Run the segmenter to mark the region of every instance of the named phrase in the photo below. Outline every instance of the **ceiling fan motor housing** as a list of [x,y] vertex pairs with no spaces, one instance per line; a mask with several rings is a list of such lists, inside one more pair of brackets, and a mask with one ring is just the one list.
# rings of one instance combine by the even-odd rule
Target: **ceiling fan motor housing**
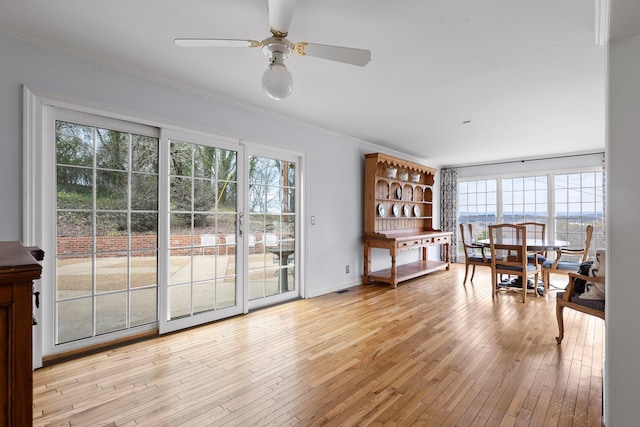
[[287,59],[291,54],[293,50],[293,44],[285,38],[274,37],[270,37],[262,41],[263,51],[268,58],[271,63],[275,58],[283,60]]

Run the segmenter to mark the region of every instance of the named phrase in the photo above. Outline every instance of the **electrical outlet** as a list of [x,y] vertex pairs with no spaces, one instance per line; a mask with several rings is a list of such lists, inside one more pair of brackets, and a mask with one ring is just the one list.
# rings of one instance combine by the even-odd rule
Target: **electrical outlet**
[[349,273],[349,269],[350,269],[349,265],[346,265],[345,269],[345,273],[349,274],[347,273]]

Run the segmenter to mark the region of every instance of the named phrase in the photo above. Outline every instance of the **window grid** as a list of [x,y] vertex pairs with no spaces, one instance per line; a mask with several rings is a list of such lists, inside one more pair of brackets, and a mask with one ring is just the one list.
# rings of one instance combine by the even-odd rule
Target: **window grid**
[[140,326],[157,321],[156,313],[147,307],[156,305],[157,291],[157,268],[158,138],[62,121],[56,121],[56,242],[55,345]]
[[[473,239],[476,240],[488,238],[488,225],[496,223],[497,213],[497,179],[483,179],[485,180],[462,181],[458,183],[458,219],[459,223],[471,223],[473,227]],[[457,248],[462,248],[461,242]]]
[[538,176],[528,176],[502,179],[502,207],[503,215],[502,222],[511,223],[531,222],[548,223],[548,179],[546,175],[540,175]]
[[[540,222],[547,224],[547,237],[570,242],[570,248],[584,247],[586,226],[590,224],[594,226],[589,254],[590,258],[594,256],[596,249],[603,247],[604,211],[603,171],[580,171],[569,173],[503,178],[499,177],[487,179],[458,181],[458,223],[472,223],[474,232],[474,240],[487,238],[488,225],[496,223]],[[498,202],[496,195],[501,196]]]
[[580,172],[555,175],[554,201],[555,213],[555,235],[557,239],[571,241],[571,247],[579,248],[584,246],[586,226],[590,224],[594,226],[594,230],[590,246],[589,257],[593,257],[597,248],[603,247],[603,203],[603,178],[601,170],[590,172]]

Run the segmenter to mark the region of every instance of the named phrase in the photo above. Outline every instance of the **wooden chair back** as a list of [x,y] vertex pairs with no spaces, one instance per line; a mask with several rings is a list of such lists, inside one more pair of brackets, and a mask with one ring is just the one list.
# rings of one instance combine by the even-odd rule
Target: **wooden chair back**
[[[537,287],[538,277],[538,271],[537,266],[528,263],[527,250],[527,231],[526,226],[514,224],[489,225],[489,232],[491,256],[492,276],[493,295],[495,295],[498,289],[498,277],[502,275],[513,275],[521,277],[522,285],[522,302],[524,303],[526,299],[527,287],[527,278],[530,276],[535,276],[535,283],[534,287]],[[535,294],[537,297],[537,289],[534,289]]]
[[530,222],[522,222],[517,225],[524,225],[526,228],[528,238],[533,238],[542,240],[546,239],[546,223]]
[[526,227],[522,225],[510,224],[489,225],[490,248],[493,269],[503,270],[509,267],[526,267],[527,260],[526,241]]
[[472,224],[468,223],[460,223],[460,229],[461,233],[460,234],[462,243],[464,248],[465,254],[467,257],[475,255],[477,251],[478,246],[473,244],[474,239],[473,238],[473,233]]
[[470,265],[472,267],[471,282],[473,279],[476,265],[481,265],[490,266],[490,258],[485,255],[485,249],[482,245],[474,244],[472,224],[468,223],[460,223],[460,234],[465,256],[465,275],[463,281],[465,285],[467,278]]
[[[587,261],[594,228],[593,225],[587,225],[585,232],[585,245],[581,248],[567,248],[556,251],[556,260],[544,262],[542,270],[542,279],[544,284],[545,292],[549,287],[551,273],[559,273],[566,274],[570,272],[577,272],[579,265]],[[580,257],[580,261],[566,262],[566,256]],[[562,259],[562,255],[566,255],[564,260]]]

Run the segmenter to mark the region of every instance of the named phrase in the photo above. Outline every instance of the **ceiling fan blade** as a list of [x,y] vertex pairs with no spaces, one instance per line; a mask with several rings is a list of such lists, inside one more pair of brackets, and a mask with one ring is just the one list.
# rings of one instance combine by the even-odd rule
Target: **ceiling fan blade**
[[175,45],[183,47],[257,47],[261,46],[261,42],[253,40],[220,39],[194,38],[178,38],[173,41]]
[[300,42],[294,45],[294,50],[301,55],[305,55],[361,66],[367,65],[371,58],[371,53],[369,50],[345,47]]
[[288,33],[289,28],[297,0],[269,0],[268,5],[270,31],[277,37],[286,37]]

